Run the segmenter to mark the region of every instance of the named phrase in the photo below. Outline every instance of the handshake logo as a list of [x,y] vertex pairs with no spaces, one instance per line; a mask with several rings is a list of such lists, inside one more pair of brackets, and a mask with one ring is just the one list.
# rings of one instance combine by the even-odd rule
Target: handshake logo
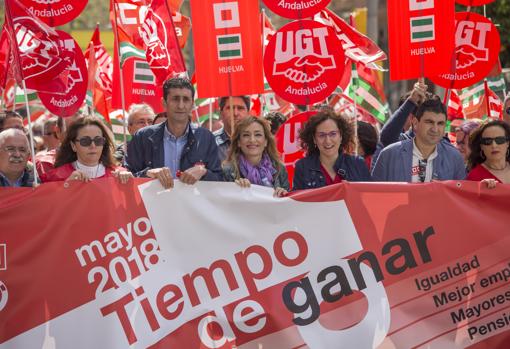
[[308,83],[313,82],[323,75],[329,69],[335,69],[336,65],[333,55],[329,54],[326,39],[328,32],[326,28],[316,28],[312,29],[301,29],[296,31],[280,32],[276,32],[276,43],[275,62],[273,66],[273,76],[282,75],[296,83]]

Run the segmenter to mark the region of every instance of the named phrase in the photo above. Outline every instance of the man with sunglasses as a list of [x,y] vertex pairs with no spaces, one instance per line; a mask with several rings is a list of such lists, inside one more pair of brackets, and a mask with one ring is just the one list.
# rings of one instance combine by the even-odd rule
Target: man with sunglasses
[[408,182],[418,183],[436,180],[461,180],[465,178],[466,172],[463,159],[458,150],[448,143],[442,141],[445,132],[446,122],[446,108],[438,96],[433,95],[420,104],[412,121],[414,132],[414,138],[395,143],[387,147],[381,152],[372,172],[373,181]]
[[33,172],[27,166],[30,151],[28,139],[23,131],[13,128],[0,132],[0,187],[31,187],[34,181]]
[[135,176],[157,178],[165,188],[172,188],[174,179],[179,177],[180,181],[186,184],[195,184],[198,180],[221,181],[222,173],[216,142],[212,133],[206,129],[192,125],[191,116],[194,100],[194,87],[188,79],[180,78],[171,78],[163,84],[163,103],[166,109],[167,120],[163,123],[146,127],[139,130],[134,136],[128,147],[125,161],[128,168]]

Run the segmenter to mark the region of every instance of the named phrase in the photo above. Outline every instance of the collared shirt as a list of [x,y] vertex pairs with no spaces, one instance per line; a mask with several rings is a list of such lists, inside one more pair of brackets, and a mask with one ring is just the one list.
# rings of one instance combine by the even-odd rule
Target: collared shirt
[[174,179],[177,171],[180,170],[180,161],[185,144],[186,146],[189,130],[189,125],[188,125],[184,134],[180,137],[176,137],[169,131],[167,126],[165,126],[164,131],[163,145],[164,147],[164,161],[165,167],[169,168],[171,172]]
[[430,182],[433,178],[433,160],[438,156],[437,149],[437,145],[434,151],[428,158],[429,159],[424,159],[423,155],[416,145],[415,139],[413,141],[413,147],[412,170],[411,179],[412,183]]
[[32,173],[30,172],[26,169],[21,175],[14,183],[10,182],[6,176],[2,173],[0,171],[0,187],[31,187],[33,182],[33,180]]

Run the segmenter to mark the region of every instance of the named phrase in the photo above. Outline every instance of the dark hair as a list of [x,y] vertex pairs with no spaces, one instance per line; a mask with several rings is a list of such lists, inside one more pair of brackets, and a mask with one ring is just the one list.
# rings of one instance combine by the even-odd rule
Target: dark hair
[[[251,100],[249,96],[231,96],[234,98],[241,98],[246,106],[247,110],[250,110]],[[230,97],[226,96],[222,97],[220,97],[219,101],[219,105],[220,111],[223,110],[223,109]]]
[[[267,145],[264,151],[269,157],[274,165],[281,164],[280,155],[276,147],[276,143],[271,131],[269,122],[265,119],[252,116],[249,116],[239,121],[239,122],[236,126],[232,135],[230,148],[229,149],[225,163],[230,163],[234,170],[235,178],[237,179],[241,178],[239,167],[239,157],[242,152],[239,146],[239,142],[243,131],[253,123],[257,123],[261,125],[264,131],[264,135],[267,141]],[[276,166],[278,172],[282,166]]]
[[23,121],[23,117],[18,113],[15,111],[2,111],[4,112],[0,112],[0,131],[2,131],[3,130],[5,121],[9,118],[18,118]]
[[320,111],[308,120],[300,131],[299,135],[301,143],[301,146],[305,151],[307,155],[319,154],[319,150],[316,145],[314,139],[317,127],[326,120],[333,120],[337,125],[342,137],[342,141],[339,148],[339,153],[346,152],[352,145],[354,131],[352,126],[347,119],[347,118],[342,115],[338,115],[329,111]]
[[185,78],[178,77],[174,77],[169,79],[164,82],[163,87],[163,99],[166,101],[170,89],[187,89],[191,91],[192,96],[192,100],[194,100],[195,90],[190,80]]
[[152,122],[152,123],[154,126],[159,118],[163,118],[166,119],[167,117],[167,116],[166,112],[163,112],[156,114]]
[[100,119],[92,116],[87,116],[80,118],[71,124],[66,133],[66,135],[57,153],[55,163],[55,168],[76,161],[77,157],[71,146],[72,142],[76,141],[79,129],[89,125],[96,126],[100,128],[103,136],[106,140],[100,159],[100,161],[105,167],[110,168],[114,166],[115,162],[113,157],[114,145],[109,133],[106,127]]
[[263,117],[270,123],[271,127],[271,132],[274,136],[282,124],[284,124],[287,119],[282,113],[278,112],[270,112]]
[[357,131],[358,141],[363,150],[365,156],[369,156],[375,154],[376,148],[378,141],[378,135],[375,127],[368,123],[361,121],[357,121]]
[[446,121],[447,115],[447,111],[446,107],[442,102],[438,95],[430,95],[419,105],[416,111],[415,116],[419,121],[425,112],[431,112],[439,114],[444,114]]
[[[469,169],[473,168],[477,165],[483,163],[486,159],[485,155],[482,153],[481,144],[482,134],[487,128],[495,126],[503,128],[505,132],[507,139],[510,139],[510,125],[503,121],[499,120],[494,120],[481,125],[479,128],[478,128],[472,132],[469,138],[469,146],[471,151],[470,155],[468,159],[468,165]],[[510,154],[508,151],[506,155],[506,160],[510,162]]]

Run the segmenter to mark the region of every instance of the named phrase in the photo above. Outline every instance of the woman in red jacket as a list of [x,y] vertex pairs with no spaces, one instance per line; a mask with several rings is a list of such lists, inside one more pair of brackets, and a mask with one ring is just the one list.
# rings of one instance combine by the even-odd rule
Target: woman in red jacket
[[69,128],[57,154],[55,162],[55,169],[51,171],[45,176],[41,178],[43,182],[59,181],[64,180],[73,180],[87,182],[93,179],[98,178],[117,177],[121,183],[126,183],[129,179],[133,177],[131,173],[119,166],[116,166],[113,156],[113,152],[114,146],[105,126],[100,119],[93,117],[84,117],[75,121]]
[[486,183],[489,188],[495,187],[497,182],[501,183],[510,184],[510,150],[509,146],[510,138],[510,126],[506,123],[500,120],[496,120],[484,124],[473,133],[470,138],[470,143],[471,153],[468,160],[471,171],[469,173],[466,179],[476,181],[482,181]]

